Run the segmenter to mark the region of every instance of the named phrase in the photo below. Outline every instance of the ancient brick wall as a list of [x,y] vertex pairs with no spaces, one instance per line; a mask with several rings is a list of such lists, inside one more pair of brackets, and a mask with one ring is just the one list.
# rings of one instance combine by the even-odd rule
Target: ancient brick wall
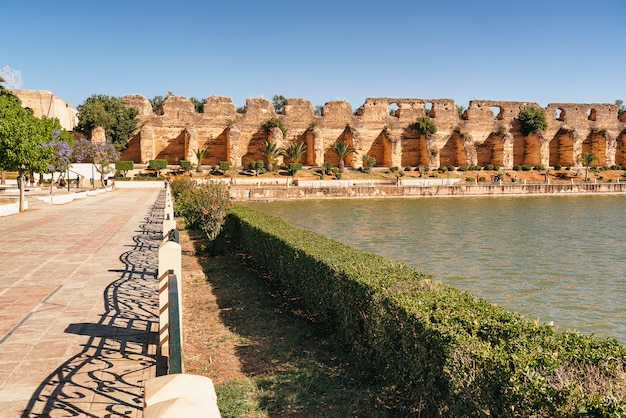
[[[289,98],[282,114],[278,114],[269,100],[262,98],[248,98],[242,113],[238,113],[230,97],[212,96],[204,100],[203,113],[196,113],[190,99],[178,96],[167,96],[163,108],[163,115],[154,115],[148,100],[142,96],[132,95],[123,98],[126,103],[139,109],[139,129],[122,158],[142,162],[157,158],[165,158],[173,165],[184,159],[197,163],[193,150],[208,149],[202,164],[216,164],[226,160],[236,167],[261,158],[258,148],[268,139],[276,140],[281,148],[293,141],[305,141],[308,150],[303,161],[308,165],[320,165],[325,162],[338,163],[337,157],[328,149],[337,141],[346,141],[357,150],[346,162],[346,166],[361,167],[363,155],[372,155],[380,166],[424,166],[435,168],[441,165],[493,165],[511,167],[516,164],[576,166],[581,152],[594,152],[604,165],[626,164],[626,120],[618,120],[618,108],[613,104],[594,103],[580,104],[564,103],[550,104],[545,109],[548,125],[545,131],[522,135],[519,128],[518,114],[527,106],[540,106],[530,102],[473,100],[461,116],[453,99],[369,98],[355,111],[347,101],[337,100],[327,102],[317,115],[309,99]],[[437,129],[434,135],[420,135],[409,127],[420,117],[429,114]],[[265,121],[277,117],[287,129],[286,138],[279,135],[270,136],[262,127]]]

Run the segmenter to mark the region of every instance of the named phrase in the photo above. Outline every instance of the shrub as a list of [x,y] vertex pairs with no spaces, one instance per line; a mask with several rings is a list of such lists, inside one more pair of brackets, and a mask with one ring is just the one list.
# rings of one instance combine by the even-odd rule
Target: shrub
[[466,166],[462,166],[458,167],[457,171],[462,172],[466,172],[468,171],[468,167]]
[[413,167],[407,166],[405,168],[404,166],[404,171],[409,172],[413,169],[411,168]]
[[267,132],[270,132],[273,127],[278,127],[281,131],[283,135],[283,137],[286,137],[287,130],[280,119],[274,118],[268,120],[262,125],[263,129]]
[[362,171],[369,174],[370,173],[372,168],[376,163],[376,158],[370,155],[365,154],[367,155],[363,155],[362,159],[363,165],[363,169]]
[[230,163],[228,162],[220,162],[219,165],[219,170],[223,172],[225,172],[229,170],[230,168]]
[[485,182],[487,181],[486,177],[482,176],[481,176],[478,181],[481,182]]
[[176,189],[176,193],[174,193],[174,183],[179,180],[177,178],[172,184],[172,193],[175,198],[175,212],[180,216],[184,218],[186,227],[192,229],[199,229],[203,231],[209,240],[214,240],[220,231],[231,205],[230,199],[229,186],[221,182],[209,182],[198,185],[193,181],[177,184]]
[[181,160],[180,163],[181,168],[185,170],[186,171],[190,170],[192,165],[191,162],[192,161],[185,160]]
[[449,165],[447,167],[449,172],[450,171],[455,171],[455,169],[456,169],[454,165]]
[[290,163],[289,166],[289,172],[293,174],[302,169],[302,163]]
[[264,161],[262,160],[258,160],[256,163],[256,168],[260,170],[264,169]]
[[132,161],[121,161],[119,160],[115,162],[115,167],[116,171],[122,171],[124,174],[125,177],[127,172],[134,169],[134,162]]
[[243,206],[234,206],[232,215],[228,216],[225,231],[257,268],[270,273],[270,277],[292,297],[297,298],[309,317],[328,326],[360,365],[362,370],[388,387],[398,401],[393,416],[530,416],[541,417],[589,415],[594,416],[623,416],[626,412],[624,374],[626,370],[626,349],[614,340],[604,340],[570,331],[560,333],[548,325],[541,325],[465,292],[440,283],[416,270],[290,225],[278,218]]
[[470,182],[474,182],[475,180],[475,178],[471,177],[467,177],[466,176],[465,181],[469,183]]
[[485,170],[489,171],[493,171],[495,169],[493,165],[492,164],[488,164],[484,167],[485,169]]
[[409,126],[409,128],[414,130],[418,132],[418,133],[422,135],[429,134],[436,134],[436,127],[432,120],[429,116],[421,116],[423,117],[417,118],[416,122]]
[[523,164],[521,167],[521,170],[524,171],[531,171],[533,167],[531,165],[527,164]]
[[446,166],[441,166],[440,168],[439,166],[439,171],[443,173],[446,173],[448,171],[448,167]]
[[153,170],[155,170],[157,174],[157,177],[160,176],[160,171],[166,168],[167,168],[167,160],[163,159],[157,159],[155,160],[149,160],[148,169]]
[[257,166],[257,162],[255,161],[249,161],[247,164],[247,168],[250,170],[255,170]]
[[555,170],[559,170],[563,167],[559,164],[555,164],[554,167]]
[[542,165],[537,165],[533,167],[535,169],[533,170],[539,171],[544,170],[544,166]]

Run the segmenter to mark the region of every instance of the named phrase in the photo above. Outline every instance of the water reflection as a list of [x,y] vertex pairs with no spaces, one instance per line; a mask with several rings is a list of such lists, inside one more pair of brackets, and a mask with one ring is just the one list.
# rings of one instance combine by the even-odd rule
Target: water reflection
[[446,282],[505,307],[518,311],[527,317],[545,322],[553,321],[561,329],[573,328],[582,332],[613,337],[626,344],[626,309],[621,301],[626,297],[624,273],[626,262],[621,240],[626,221],[622,213],[626,203],[626,196],[604,196],[526,197],[336,200],[257,203],[251,205],[280,216],[293,223],[359,248],[380,254],[418,268]]

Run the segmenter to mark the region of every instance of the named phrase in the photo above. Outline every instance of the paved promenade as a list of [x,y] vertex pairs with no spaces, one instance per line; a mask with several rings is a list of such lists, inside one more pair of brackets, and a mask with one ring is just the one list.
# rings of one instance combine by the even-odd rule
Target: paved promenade
[[156,342],[158,327],[158,305],[156,275],[158,246],[160,241],[164,194],[161,189],[118,190],[61,205],[36,204],[22,214],[0,218],[0,417],[100,417],[141,417],[143,382],[156,373]]

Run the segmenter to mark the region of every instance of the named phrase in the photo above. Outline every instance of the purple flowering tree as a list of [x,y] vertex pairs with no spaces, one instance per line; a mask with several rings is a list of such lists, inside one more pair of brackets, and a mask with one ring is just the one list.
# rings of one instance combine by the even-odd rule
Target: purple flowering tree
[[115,171],[113,164],[119,159],[119,153],[113,144],[109,141],[93,144],[89,141],[85,139],[81,139],[75,142],[72,152],[72,160],[78,162],[88,162],[92,163],[102,178],[103,179],[109,174]]
[[54,173],[59,172],[59,180],[71,164],[70,157],[72,153],[72,149],[69,143],[59,138],[60,132],[57,128],[52,132],[52,136],[46,143],[42,144],[43,149],[48,151],[49,157],[47,168],[52,175],[50,191],[51,195],[53,191],[54,179]]

